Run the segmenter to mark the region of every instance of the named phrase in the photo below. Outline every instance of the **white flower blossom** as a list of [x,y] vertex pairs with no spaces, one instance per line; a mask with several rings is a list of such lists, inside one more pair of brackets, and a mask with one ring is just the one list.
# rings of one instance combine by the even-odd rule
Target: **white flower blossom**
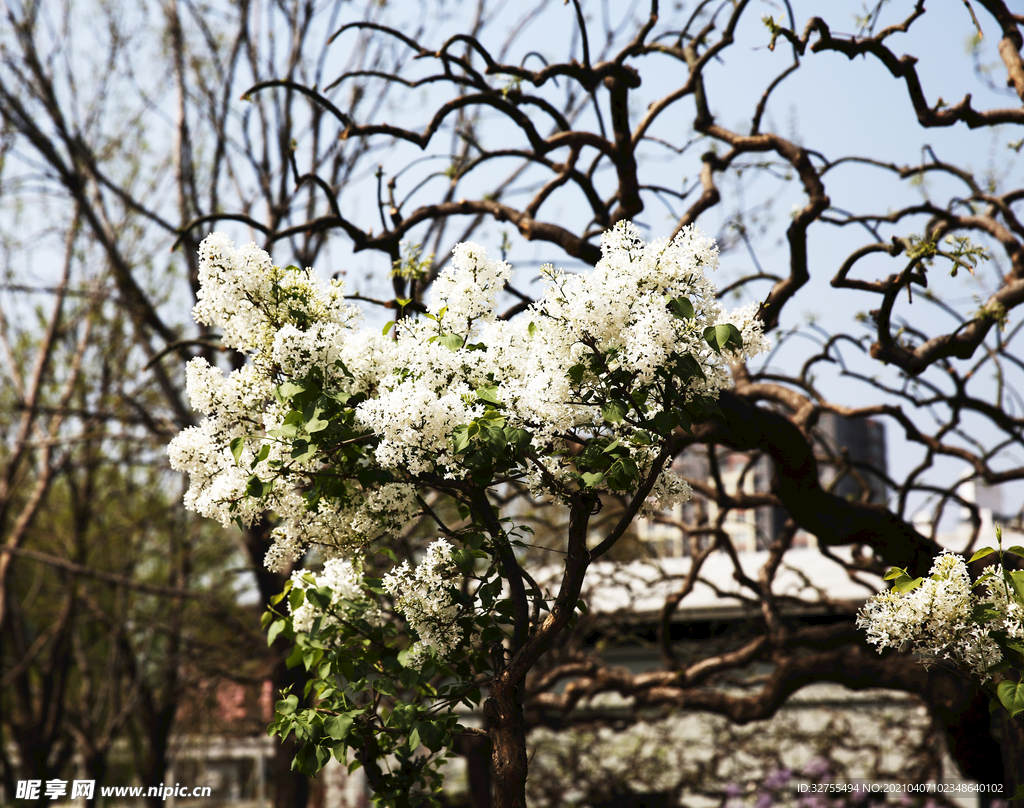
[[979,580],[985,586],[989,596],[989,601],[998,616],[997,621],[1000,630],[1005,631],[1009,638],[1017,640],[1024,640],[1024,608],[1014,595],[1013,590],[1008,586],[1003,577],[1004,571],[1001,564],[995,564],[988,567]]
[[350,327],[359,320],[359,310],[344,303],[344,284],[339,279],[326,284],[318,280],[313,270],[302,270],[294,267],[282,268],[273,265],[268,254],[253,243],[236,250],[232,242],[222,233],[213,233],[200,244],[199,265],[200,288],[193,314],[197,322],[222,327],[224,344],[260,359],[268,359],[277,331],[289,324],[333,323]]
[[470,324],[476,322],[493,322],[495,318],[496,293],[500,291],[511,276],[511,268],[506,262],[489,260],[485,249],[472,243],[461,243],[454,248],[451,265],[443,270],[433,284],[432,301],[429,312],[438,317],[446,331],[469,337]]
[[350,559],[335,558],[327,561],[319,574],[301,570],[294,571],[291,577],[293,589],[303,590],[327,587],[332,594],[330,603],[326,610],[319,608],[306,600],[292,612],[292,625],[297,632],[309,632],[319,617],[321,629],[339,625],[338,613],[345,613],[353,608],[344,601],[357,606],[358,616],[374,624],[383,618],[378,608],[368,605],[362,586],[362,564],[358,558]]
[[729,312],[724,319],[737,327],[741,334],[743,342],[743,354],[754,356],[771,350],[771,341],[764,333],[764,323],[757,315],[761,305],[755,302]]
[[[985,682],[992,677],[990,669],[1002,659],[1002,653],[995,641],[987,635],[993,626],[972,619],[972,611],[979,601],[975,595],[963,557],[947,550],[935,559],[930,574],[915,588],[904,594],[895,589],[885,591],[866,603],[857,618],[857,626],[866,630],[868,643],[878,646],[879,653],[888,646],[897,649],[908,647],[919,652],[926,661],[949,659]],[[988,587],[993,595],[998,586]]]
[[317,545],[329,557],[363,548],[385,533],[396,531],[404,527],[420,507],[413,486],[401,483],[389,483],[353,496],[351,504],[347,506],[325,499],[319,501],[315,509],[308,508],[304,499],[295,491],[281,491],[276,498],[278,515],[282,518],[281,523],[272,532],[274,543],[267,555],[266,566],[275,571],[284,571],[290,561],[297,560],[308,546]]
[[455,588],[454,579],[458,571],[451,554],[453,547],[446,539],[439,538],[429,546],[423,559],[414,570],[406,560],[383,578],[383,589],[394,597],[396,610],[404,615],[410,627],[420,638],[412,650],[410,665],[414,667],[421,665],[431,651],[446,659],[462,641],[462,630],[456,621],[461,615],[461,609],[453,597]]
[[[274,266],[269,256],[253,244],[237,249],[222,233],[209,236],[201,246],[196,320],[222,330],[224,343],[246,354],[251,362],[230,375],[198,358],[187,365],[188,393],[193,406],[206,419],[176,437],[169,448],[173,467],[191,475],[186,505],[225,524],[237,520],[250,525],[261,513],[274,512],[279,520],[265,564],[283,571],[316,544],[329,556],[346,554],[402,527],[417,512],[416,477],[427,474],[462,480],[469,473],[453,442],[454,433],[486,415],[530,436],[513,475],[523,480],[536,496],[559,496],[577,483],[567,435],[590,435],[614,441],[643,474],[649,473],[655,452],[636,424],[700,396],[714,397],[729,383],[726,363],[768,349],[754,305],[734,314],[744,347],[720,355],[704,340],[705,329],[726,322],[707,274],[717,266],[717,246],[691,226],[669,241],[643,242],[635,225],[621,222],[603,236],[601,259],[593,271],[573,275],[544,267],[545,292],[527,311],[512,321],[497,320],[496,299],[512,272],[506,263],[489,259],[484,248],[468,243],[456,246],[451,263],[433,285],[428,317],[402,319],[388,338],[373,330],[356,330],[358,312],[345,303],[341,282],[322,283],[312,270]],[[357,483],[349,478],[319,498],[307,495],[315,479],[330,468],[330,449],[302,434],[300,447],[284,429],[293,406],[281,386],[290,381],[310,385],[339,403],[355,398],[348,413],[357,436],[370,450],[363,458],[388,483]],[[642,508],[648,514],[689,498],[689,487],[668,469],[661,472]],[[602,403],[635,393],[642,404],[626,419],[606,418]]]

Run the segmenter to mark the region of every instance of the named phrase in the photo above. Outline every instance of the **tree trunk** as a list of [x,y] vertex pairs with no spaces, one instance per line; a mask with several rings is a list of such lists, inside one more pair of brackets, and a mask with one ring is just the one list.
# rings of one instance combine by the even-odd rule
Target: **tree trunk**
[[460,735],[455,742],[455,751],[465,759],[467,772],[469,796],[469,808],[492,808],[492,801],[491,797],[492,787],[491,767],[492,747],[489,739],[480,736]]
[[170,748],[170,738],[173,728],[177,705],[177,699],[169,695],[170,704],[148,716],[149,724],[144,729],[148,743],[148,750],[144,756],[144,767],[141,778],[146,789],[145,803],[151,808],[161,808],[164,802],[164,796],[149,796],[149,789],[164,786]]
[[1001,797],[1009,802],[1009,808],[1024,808],[1024,799],[1011,800],[1019,787],[1024,784],[1024,725],[1021,721],[1021,715],[1011,719],[1008,712],[1000,708],[993,715],[993,729],[1000,743],[1004,772],[1004,791]]
[[298,750],[295,738],[289,738],[276,745],[274,756],[271,765],[271,770],[274,793],[273,802],[274,808],[306,808],[310,795],[309,778],[292,769],[292,763]]
[[484,710],[489,726],[488,731],[492,745],[491,759],[494,789],[494,798],[492,804],[495,808],[526,808],[525,787],[527,775],[527,761],[524,717],[520,691],[517,686],[509,683],[506,677],[498,676],[494,682],[491,695],[485,703]]

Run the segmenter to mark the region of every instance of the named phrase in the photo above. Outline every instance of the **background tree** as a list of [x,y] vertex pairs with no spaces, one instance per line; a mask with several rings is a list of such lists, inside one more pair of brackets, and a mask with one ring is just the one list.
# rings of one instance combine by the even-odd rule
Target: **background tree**
[[[163,782],[169,736],[190,668],[205,674],[271,675],[279,688],[296,682],[279,649],[263,653],[263,672],[233,660],[218,672],[182,654],[197,591],[208,588],[211,556],[236,568],[236,545],[265,601],[284,580],[265,571],[266,526],[256,526],[237,541],[199,527],[166,497],[165,442],[193,417],[185,402],[178,356],[217,352],[217,335],[201,333],[182,341],[181,326],[195,288],[195,242],[181,224],[226,209],[262,216],[275,231],[307,216],[307,205],[290,172],[298,142],[312,147],[319,173],[343,185],[361,148],[339,153],[332,138],[322,143],[318,113],[304,119],[286,93],[265,94],[241,112],[232,104],[245,88],[269,75],[315,82],[324,65],[307,42],[341,9],[304,4],[260,9],[247,4],[217,9],[168,1],[122,9],[33,2],[4,4],[0,34],[1,204],[3,208],[5,453],[0,492],[0,625],[4,638],[4,699],[18,700],[20,710],[5,711],[4,739],[14,743],[27,770],[4,765],[5,785],[30,775],[63,773],[77,749],[102,772],[103,750],[132,730],[139,776],[149,784]],[[307,777],[290,772],[293,750],[285,744],[275,764],[276,797],[281,805],[301,805],[308,795]],[[123,525],[125,547],[92,548],[112,516],[106,509],[116,496],[129,496],[140,518]],[[107,663],[68,650],[82,633],[105,627]],[[127,681],[124,700],[106,709],[88,699],[112,696],[95,680],[113,671],[109,683]],[[296,233],[294,246],[307,262],[318,256],[323,239]],[[106,595],[90,589],[90,609],[82,607],[81,577],[115,585]],[[160,615],[149,637],[126,631],[145,611]],[[52,613],[30,581],[44,581],[65,609]],[[351,62],[372,67],[381,56],[358,51]],[[201,599],[207,608],[226,620],[225,601]],[[140,601],[130,594],[140,586],[163,601]],[[152,531],[152,509],[163,506],[161,531]],[[49,535],[39,527],[40,514],[50,514]],[[17,689],[42,681],[45,693]],[[168,250],[181,237],[185,242],[176,256]],[[147,580],[156,564],[163,580]]]
[[[223,549],[223,539],[176,507],[169,495],[161,448],[126,401],[144,407],[154,392],[122,372],[133,364],[123,316],[105,304],[101,277],[89,273],[84,252],[75,247],[81,228],[74,221],[68,226],[62,273],[49,301],[41,289],[17,288],[20,300],[44,300],[47,307],[3,307],[1,340],[6,402],[3,432],[4,599],[0,691],[3,787],[13,796],[17,779],[88,778],[104,785],[114,743],[129,736],[139,778],[146,786],[163,783],[171,734],[183,694],[200,679],[234,668],[238,676],[259,674],[248,661],[263,644],[236,602],[236,588],[209,586],[239,560]],[[230,626],[234,640],[211,652],[222,626]],[[225,648],[233,652],[232,663],[223,664]]]
[[[147,397],[123,396],[124,417],[160,441],[193,419],[184,402],[178,363],[197,352],[215,358],[216,334],[180,330],[195,287],[195,245],[206,229],[244,226],[264,245],[330,271],[350,249],[347,272],[389,314],[417,306],[457,240],[500,244],[503,224],[516,227],[511,258],[594,263],[597,234],[624,217],[639,220],[660,236],[697,221],[726,247],[724,292],[764,302],[762,318],[786,340],[765,366],[735,369],[735,390],[721,399],[724,416],[696,427],[688,452],[721,446],[769,455],[777,478],[771,494],[751,497],[714,479],[690,481],[719,508],[715,523],[682,524],[687,537],[712,536],[714,548],[730,550],[723,519],[735,507],[783,507],[791,520],[758,580],[741,578],[765,618],[765,633],[737,656],[680,664],[664,631],[666,669],[660,677],[623,679],[595,658],[555,660],[526,700],[553,711],[572,706],[549,690],[563,677],[574,677],[581,688],[620,690],[655,705],[708,709],[740,722],[773,713],[800,683],[829,679],[852,687],[889,686],[921,694],[950,734],[953,753],[968,774],[986,782],[1001,779],[984,704],[942,670],[924,671],[902,656],[872,656],[847,622],[823,631],[792,630],[769,589],[797,527],[814,535],[823,548],[853,547],[853,572],[895,564],[924,572],[936,548],[929,538],[946,512],[967,505],[949,483],[963,466],[990,485],[1018,481],[1020,425],[1012,312],[1022,295],[1016,128],[1022,120],[1021,17],[999,1],[925,11],[923,3],[877,4],[855,24],[806,17],[815,10],[741,2],[620,11],[578,5],[536,8],[508,26],[485,5],[412,14],[387,5],[210,9],[189,3],[144,6],[125,19],[106,12],[104,48],[76,48],[77,12],[36,3],[9,4],[0,40],[3,194],[9,232],[37,232],[47,213],[61,245],[77,220],[92,270],[103,269],[100,298],[119,306],[132,347],[124,378],[146,380]],[[887,474],[891,495],[885,506],[837,497],[819,484],[814,439],[817,420],[827,413],[884,420],[907,458]],[[707,676],[755,659],[771,662],[776,673],[750,697],[710,689]],[[7,270],[11,284],[59,288],[59,278],[30,274],[29,254],[8,239]],[[267,545],[265,526],[242,537],[265,598],[282,583],[259,566]],[[802,323],[807,305],[868,310],[860,321]],[[361,280],[364,268],[383,278],[402,258],[402,241],[422,246],[421,261],[400,263],[388,289]],[[976,72],[947,70],[961,36],[986,34],[972,44]],[[922,534],[909,519],[924,500],[932,502],[932,527]],[[686,597],[696,571],[665,604],[665,621]],[[516,276],[508,306],[522,308],[530,288]],[[838,452],[832,458],[853,477],[871,475]],[[160,259],[161,247],[180,239],[182,258]],[[990,262],[973,267],[973,244],[987,246]],[[841,121],[830,129],[815,114],[821,109]],[[549,43],[541,31],[572,32]],[[320,38],[343,28],[330,48]],[[838,119],[844,105],[861,120]],[[708,556],[697,545],[695,571]]]

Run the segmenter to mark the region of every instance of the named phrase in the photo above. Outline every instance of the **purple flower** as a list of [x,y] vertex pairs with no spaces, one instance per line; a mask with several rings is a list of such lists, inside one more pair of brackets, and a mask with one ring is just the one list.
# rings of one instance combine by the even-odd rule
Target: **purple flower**
[[784,787],[792,776],[792,772],[786,768],[779,768],[770,773],[766,778],[764,782],[764,787],[773,790],[778,790]]
[[820,778],[831,771],[831,765],[829,760],[824,757],[820,756],[813,759],[804,765],[802,770],[804,775],[811,778]]

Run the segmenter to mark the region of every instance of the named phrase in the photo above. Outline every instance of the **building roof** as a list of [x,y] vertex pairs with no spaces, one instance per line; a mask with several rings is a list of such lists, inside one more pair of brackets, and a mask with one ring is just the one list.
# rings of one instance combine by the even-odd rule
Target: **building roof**
[[[596,562],[590,566],[583,593],[592,613],[611,614],[628,612],[636,616],[658,614],[669,595],[679,590],[691,568],[692,557],[676,557],[622,562]],[[850,611],[884,588],[881,577],[862,573],[853,578],[843,567],[813,547],[788,550],[773,580],[772,592],[790,611]],[[739,583],[732,558],[723,551],[715,551],[706,559],[692,590],[678,606],[677,620],[733,619],[759,610],[754,592]],[[741,573],[756,582],[769,557],[769,551],[737,553]],[[557,586],[561,569],[547,568],[535,578],[541,586]],[[844,547],[834,550],[835,557],[850,560],[850,549]]]

